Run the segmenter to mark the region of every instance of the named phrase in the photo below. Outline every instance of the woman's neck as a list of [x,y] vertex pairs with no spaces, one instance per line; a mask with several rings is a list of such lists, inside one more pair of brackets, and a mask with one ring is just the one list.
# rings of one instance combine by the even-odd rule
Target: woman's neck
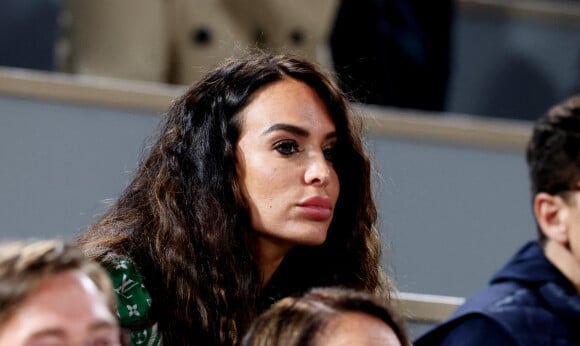
[[279,266],[283,259],[283,257],[275,260],[263,261],[261,260],[260,266],[261,278],[261,287],[264,288],[270,280],[273,274]]
[[285,242],[266,236],[259,235],[254,238],[256,247],[258,263],[260,269],[261,279],[261,288],[265,287],[270,280],[272,276],[279,266],[288,252],[293,246]]

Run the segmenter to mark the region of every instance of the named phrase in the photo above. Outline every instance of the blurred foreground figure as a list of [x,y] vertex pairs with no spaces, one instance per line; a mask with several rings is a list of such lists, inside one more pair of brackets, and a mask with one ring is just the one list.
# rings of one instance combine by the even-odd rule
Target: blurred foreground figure
[[288,297],[278,302],[254,321],[242,342],[241,346],[330,346],[347,345],[370,346],[396,346],[409,344],[402,320],[384,301],[363,292],[338,288],[315,288],[300,298]]
[[527,159],[530,174],[533,209],[538,227],[538,239],[523,246],[509,263],[492,278],[490,286],[470,299],[452,315],[448,321],[430,331],[416,342],[417,346],[431,345],[580,345],[580,240],[580,95],[576,95],[552,108],[536,122],[527,150]]
[[111,346],[123,345],[119,326],[115,314],[114,297],[111,283],[106,272],[97,264],[85,258],[79,250],[57,241],[39,241],[9,243],[0,247],[0,346],[43,345],[88,345]]

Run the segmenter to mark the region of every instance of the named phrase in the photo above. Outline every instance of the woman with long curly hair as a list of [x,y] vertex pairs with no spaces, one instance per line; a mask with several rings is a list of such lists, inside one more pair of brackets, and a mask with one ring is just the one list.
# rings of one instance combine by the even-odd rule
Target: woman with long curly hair
[[258,314],[283,297],[302,294],[313,287],[338,285],[371,293],[389,299],[393,290],[380,267],[380,237],[375,227],[377,213],[371,190],[371,167],[361,141],[360,123],[355,123],[346,98],[329,78],[311,63],[291,56],[254,53],[224,63],[207,74],[173,103],[156,138],[138,168],[132,181],[111,208],[78,239],[87,256],[99,260],[111,272],[118,300],[118,311],[122,324],[133,331],[134,342],[171,345],[235,345]]

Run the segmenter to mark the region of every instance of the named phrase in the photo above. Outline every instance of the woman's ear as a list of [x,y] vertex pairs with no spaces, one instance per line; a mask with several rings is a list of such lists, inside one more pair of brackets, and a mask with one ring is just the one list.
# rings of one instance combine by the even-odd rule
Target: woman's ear
[[538,224],[546,238],[557,242],[562,245],[567,246],[568,242],[569,220],[569,207],[565,200],[561,196],[542,193],[535,194],[533,209]]

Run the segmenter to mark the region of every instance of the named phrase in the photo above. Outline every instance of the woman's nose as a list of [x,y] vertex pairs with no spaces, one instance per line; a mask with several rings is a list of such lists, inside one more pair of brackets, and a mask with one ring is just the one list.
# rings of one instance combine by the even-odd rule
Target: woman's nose
[[305,173],[305,180],[306,184],[315,184],[325,186],[328,184],[331,172],[330,163],[325,159],[324,154],[321,152],[310,155]]

